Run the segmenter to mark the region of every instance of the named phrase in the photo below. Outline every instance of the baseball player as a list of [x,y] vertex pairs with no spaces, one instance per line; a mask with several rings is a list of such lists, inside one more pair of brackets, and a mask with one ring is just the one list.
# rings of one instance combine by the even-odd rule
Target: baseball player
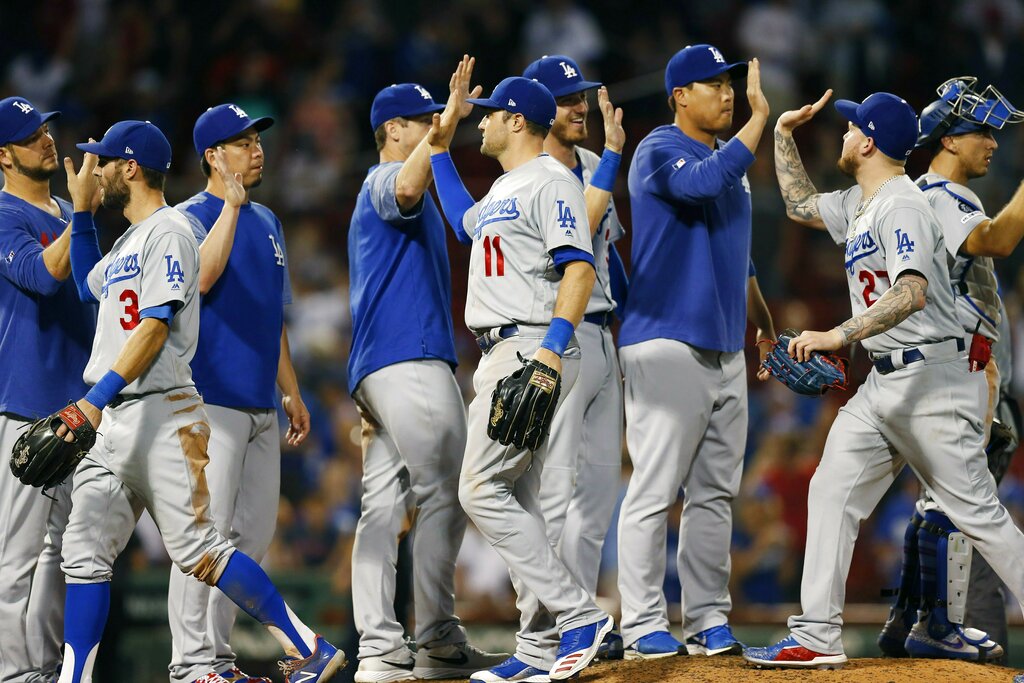
[[[184,572],[222,591],[266,627],[286,651],[281,667],[289,683],[325,681],[346,662],[344,654],[312,631],[290,611],[260,566],[242,551],[237,550],[214,527],[205,472],[210,429],[203,402],[193,384],[189,363],[196,349],[199,323],[199,252],[188,219],[164,202],[163,186],[171,158],[171,147],[159,129],[145,121],[124,121],[114,124],[100,141],[77,145],[88,154],[76,175],[71,159],[65,158],[69,189],[74,205],[70,258],[80,299],[99,302],[97,333],[83,379],[93,387],[76,404],[95,428],[103,421],[103,432],[75,475],[71,517],[64,537],[63,568],[67,582],[64,661],[59,683],[91,682],[93,664],[109,606],[111,567],[118,553],[123,549],[143,509],[148,509],[159,528],[170,558]],[[98,184],[105,207],[120,209],[131,224],[106,256],[100,254],[89,204]],[[220,683],[223,679],[211,672],[203,683]]]
[[[549,542],[555,546],[561,560],[591,596],[596,596],[602,546],[618,498],[612,493],[620,487],[622,429],[623,425],[621,375],[610,329],[616,304],[610,268],[623,268],[612,244],[625,234],[610,196],[625,139],[620,110],[615,111],[602,84],[585,80],[577,63],[566,55],[544,56],[530,64],[522,75],[536,80],[550,90],[557,104],[556,117],[544,144],[544,151],[570,169],[582,185],[606,194],[600,202],[585,194],[597,277],[583,320],[575,332],[582,358],[578,379],[553,421],[540,487],[540,498]],[[533,633],[542,605],[519,595],[522,610],[520,640],[532,640],[535,648],[557,649],[558,633],[553,628]],[[605,147],[602,157],[578,145],[587,139],[588,90],[596,88],[605,127]],[[621,637],[610,632],[605,647],[609,656],[621,656]]]
[[[992,220],[986,215],[977,195],[966,186],[969,180],[986,175],[991,158],[998,146],[993,134],[1007,123],[1020,123],[1024,116],[991,86],[982,92],[974,91],[975,78],[968,77],[944,82],[938,89],[940,97],[922,111],[917,147],[929,150],[933,154],[928,172],[916,180],[938,217],[947,250],[959,321],[971,342],[969,357],[974,371],[984,371],[989,384],[984,401],[986,440],[1000,392],[1000,370],[991,350],[1000,340],[1001,304],[992,258],[1009,256],[1024,234],[1024,189],[1019,189],[1011,202]],[[991,573],[980,556],[970,561],[971,552],[963,536],[930,498],[922,498],[905,534],[903,575],[895,604],[878,640],[884,654],[992,660],[1001,657],[1006,639],[1006,621],[998,581],[970,582],[971,604],[988,606],[979,622],[970,622],[985,629],[963,628],[968,595],[967,577],[978,572]],[[959,590],[949,590],[951,582],[964,586]],[[936,581],[939,575],[948,576],[949,580]],[[977,591],[994,594],[987,599]]]
[[815,350],[834,350],[860,340],[875,366],[863,385],[838,413],[808,493],[808,528],[801,593],[803,613],[789,619],[791,634],[774,646],[746,649],[743,657],[759,666],[836,668],[846,662],[841,636],[845,583],[859,527],[906,464],[911,467],[927,491],[985,557],[1018,598],[1024,595],[1024,538],[996,497],[995,481],[986,466],[983,449],[986,384],[983,374],[970,371],[962,324],[957,318],[941,227],[927,199],[903,169],[917,139],[919,121],[907,102],[889,93],[875,93],[860,103],[840,99],[835,107],[849,122],[838,167],[857,182],[846,191],[819,194],[805,172],[792,135],[793,129],[811,119],[830,97],[830,90],[814,104],[781,115],[775,129],[776,170],[789,217],[803,224],[825,230],[844,248],[853,317],[828,332],[805,331],[791,341],[788,352],[802,362]]
[[[471,681],[541,681],[568,679],[590,663],[613,624],[564,565],[548,541],[539,494],[547,447],[543,444],[535,451],[501,445],[487,436],[492,393],[499,381],[523,367],[521,358],[531,358],[561,373],[562,396],[570,392],[580,369],[580,350],[573,333],[581,321],[595,282],[590,232],[581,184],[569,169],[543,152],[544,141],[557,113],[554,98],[544,86],[528,78],[508,77],[497,85],[489,98],[468,98],[470,70],[464,60],[453,75],[450,99],[442,115],[435,114],[428,138],[435,181],[444,213],[460,242],[472,244],[465,322],[477,337],[483,356],[473,379],[476,396],[469,407],[467,446],[460,479],[459,500],[480,531],[505,560],[519,596],[527,589],[546,608],[540,616],[561,633],[558,653],[532,648],[520,638],[516,653],[500,665],[472,674]],[[474,202],[462,184],[447,150],[466,102],[483,109],[481,153],[499,161],[504,172],[481,202]]]
[[[692,45],[677,52],[668,63],[664,80],[674,123],[654,129],[639,145],[628,174],[633,228],[629,313],[620,330],[620,356],[625,382],[626,440],[634,468],[619,515],[619,586],[622,602],[622,634],[628,659],[648,659],[689,653],[711,655],[738,653],[740,646],[728,624],[731,521],[731,505],[739,487],[747,427],[746,369],[743,348],[748,317],[757,327],[757,339],[774,338],[772,319],[759,291],[751,259],[751,200],[745,170],[751,163],[768,116],[768,104],[761,90],[758,62],[728,64],[717,47]],[[682,486],[685,492],[677,558],[684,605],[683,644],[671,635],[663,591],[667,516]],[[732,126],[734,105],[733,81],[746,76],[751,118],[728,143],[717,138]]]
[[[0,452],[9,456],[19,435],[31,422],[60,408],[69,396],[80,395],[86,387],[78,377],[86,363],[95,326],[95,309],[81,306],[73,283],[68,283],[71,204],[50,194],[50,178],[58,169],[57,152],[48,126],[60,112],[41,113],[24,97],[0,99],[0,170],[5,178],[0,198],[0,271],[0,354],[6,359],[0,371]],[[30,683],[50,680],[59,664],[62,615],[60,560],[61,539],[70,509],[70,480],[46,493],[20,484],[4,461],[0,466],[0,617],[0,682]]]
[[[376,95],[371,110],[371,122],[381,161],[370,169],[358,196],[348,235],[353,342],[349,360],[349,386],[363,419],[363,495],[352,555],[354,620],[360,636],[358,683],[463,677],[503,661],[509,655],[485,653],[470,645],[454,611],[454,566],[466,529],[466,516],[458,503],[458,480],[466,439],[465,405],[453,372],[457,362],[451,317],[451,278],[442,219],[428,188],[432,179],[426,135],[434,112],[444,110],[421,85],[406,83],[386,87]],[[394,608],[399,537],[408,526],[407,507],[415,508],[413,535],[413,579],[417,652],[411,653]]]
[[[302,442],[309,432],[309,414],[303,402],[291,360],[282,309],[291,299],[284,237],[281,223],[269,208],[250,201],[249,192],[261,183],[265,161],[259,134],[273,124],[272,118],[251,119],[238,105],[223,104],[206,110],[195,123],[194,140],[202,171],[208,179],[205,190],[176,207],[188,218],[199,245],[200,335],[191,365],[194,381],[205,403],[210,426],[209,463],[205,470],[211,498],[210,511],[217,529],[235,546],[260,562],[268,549],[276,524],[280,474],[280,433],[275,406],[276,384],[282,389],[281,403],[289,422],[287,441],[294,446]],[[229,641],[237,610],[226,596],[172,567],[168,603],[172,640],[171,680],[180,683],[197,680],[213,672],[229,682],[248,681],[269,683],[269,679],[249,677],[238,669]]]

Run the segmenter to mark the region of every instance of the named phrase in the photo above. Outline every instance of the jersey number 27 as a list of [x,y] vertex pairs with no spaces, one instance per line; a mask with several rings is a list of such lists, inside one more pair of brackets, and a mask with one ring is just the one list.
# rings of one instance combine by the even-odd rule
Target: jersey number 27
[[886,281],[886,289],[888,289],[888,283],[889,277],[887,271],[881,270],[877,271],[863,270],[859,272],[858,279],[865,284],[862,294],[865,304],[868,308],[881,297],[877,292],[877,279],[882,279]]

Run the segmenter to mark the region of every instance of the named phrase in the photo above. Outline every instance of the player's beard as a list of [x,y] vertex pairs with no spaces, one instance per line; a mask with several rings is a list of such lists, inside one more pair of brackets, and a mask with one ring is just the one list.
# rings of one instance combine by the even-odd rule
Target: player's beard
[[850,155],[843,154],[837,162],[837,169],[845,175],[852,178],[856,178],[857,165],[854,158]]
[[102,205],[106,208],[121,211],[129,204],[130,198],[130,191],[125,181],[120,175],[116,175],[111,181],[102,186],[103,191],[102,196]]
[[34,181],[48,181],[55,173],[57,169],[56,163],[52,168],[46,168],[41,163],[37,166],[28,166],[22,163],[18,158],[16,154],[12,153],[11,156],[12,164],[17,171],[22,175]]
[[559,142],[567,147],[584,143],[587,137],[587,130],[586,119],[584,119],[582,126],[578,128],[574,127],[568,122],[561,122],[556,119],[555,123],[550,134],[554,136]]

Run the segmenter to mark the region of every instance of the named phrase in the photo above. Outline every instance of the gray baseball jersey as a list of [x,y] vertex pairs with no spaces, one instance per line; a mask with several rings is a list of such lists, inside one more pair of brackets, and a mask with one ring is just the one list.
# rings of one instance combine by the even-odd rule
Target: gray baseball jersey
[[859,186],[820,195],[818,202],[819,212],[830,234],[837,244],[846,244],[845,264],[853,315],[859,315],[880,298],[904,271],[918,272],[928,281],[927,306],[884,333],[863,340],[862,344],[868,352],[882,353],[963,336],[963,331],[957,321],[941,229],[924,195],[907,176],[890,181],[865,207],[860,207],[862,196]]
[[197,244],[187,219],[176,209],[165,206],[137,224],[131,225],[88,275],[88,287],[99,302],[98,323],[91,356],[83,376],[87,383],[96,384],[115,362],[129,336],[140,321],[140,311],[168,304],[177,307],[167,340],[150,366],[121,392],[128,395],[141,394],[194,385],[189,364],[195,352],[199,325],[199,299],[197,295],[199,255]]
[[481,331],[510,324],[549,325],[561,277],[549,253],[556,248],[569,246],[592,254],[585,203],[580,183],[564,165],[545,153],[498,178],[484,198],[464,213],[462,228],[473,238],[465,319],[469,329]]
[[[596,279],[593,292],[586,308],[586,313],[599,313],[613,310],[616,305],[612,295],[609,272],[609,244],[617,241],[624,236],[625,231],[617,212],[614,201],[610,201],[592,241]],[[584,188],[588,185],[600,161],[600,157],[591,151],[577,146],[576,151],[582,170]]]
[[974,229],[989,219],[978,196],[966,186],[951,182],[941,174],[927,173],[918,179],[917,183],[921,188],[928,187],[924,194],[937,215],[946,243],[951,280],[956,294],[956,305],[958,317],[965,330],[972,333],[977,330],[994,341],[999,340],[1000,302],[993,258],[989,257],[973,257],[959,252],[963,244]]

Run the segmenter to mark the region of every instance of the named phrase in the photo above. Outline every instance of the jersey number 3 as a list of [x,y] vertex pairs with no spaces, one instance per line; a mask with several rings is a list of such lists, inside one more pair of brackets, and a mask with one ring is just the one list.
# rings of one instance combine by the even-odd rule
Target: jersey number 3
[[119,297],[119,301],[124,305],[123,313],[120,319],[120,323],[123,329],[128,330],[134,329],[140,323],[139,302],[137,293],[129,289],[124,289]]
[[[505,272],[505,261],[503,253],[501,249],[501,236],[495,235],[492,240],[492,236],[486,236],[483,241],[484,255],[485,277],[492,277],[492,260],[494,265],[493,274],[499,277],[504,276]],[[493,259],[492,256],[492,248],[493,250]]]

